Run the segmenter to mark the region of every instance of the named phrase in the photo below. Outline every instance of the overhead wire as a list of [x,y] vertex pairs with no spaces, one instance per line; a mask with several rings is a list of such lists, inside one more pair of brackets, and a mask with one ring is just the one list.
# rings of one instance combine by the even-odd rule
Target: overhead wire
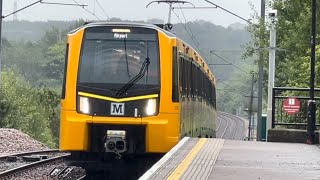
[[[193,37],[195,37],[190,28],[187,24],[187,21],[182,9],[181,8],[180,4],[179,4],[181,12],[185,21],[185,23],[182,23],[181,19],[179,17],[175,12],[176,11],[173,11],[176,16],[180,22],[180,23],[184,25],[184,28],[187,33],[190,37],[193,42],[200,51],[203,49],[200,48],[200,44],[199,41],[198,41]],[[250,75],[251,73],[237,66],[233,63],[229,61],[215,53],[211,51],[209,52],[215,55],[221,59],[229,63],[234,66],[238,69]]]
[[75,3],[82,7],[85,11],[94,16],[100,21],[102,21],[100,18],[93,13],[88,10],[83,6],[82,6],[75,0],[73,0]]
[[[202,50],[200,47],[200,43],[193,37],[195,37],[192,32],[192,31],[188,25],[187,26],[187,21],[183,12],[181,8],[180,9],[182,14],[185,21],[185,23],[182,22],[180,18],[174,10],[172,10],[172,11],[178,19],[182,25],[183,25],[185,30],[190,37],[192,41],[199,50],[199,51],[203,51]],[[252,74],[247,71],[237,66],[231,62],[220,56],[210,51],[210,53],[214,54],[218,57],[234,66],[238,69],[248,74]],[[236,89],[227,84],[220,80],[218,80],[218,81],[232,89],[239,92],[240,93],[244,95],[246,95],[247,94],[238,90],[240,89]]]
[[216,80],[218,81],[231,89],[232,89],[236,91],[237,91],[243,95],[247,95],[247,93],[240,91],[238,90],[240,89],[237,89],[229,85],[218,79]]
[[43,0],[39,0],[37,1],[36,1],[24,7],[9,14],[4,16],[1,15],[3,19],[7,17],[17,13],[23,10],[32,6],[41,2]]
[[231,11],[224,8],[208,0],[203,0],[217,7],[218,8],[219,8],[237,17],[249,23],[250,24],[254,24],[252,22],[246,19],[235,13],[231,12]]
[[190,38],[191,40],[200,52],[201,50],[201,49],[199,45],[199,41],[198,44],[193,37],[187,29],[187,27],[186,23],[183,23],[180,18],[176,13],[175,11],[172,11],[178,19],[183,26],[186,32]]
[[[55,5],[59,5],[72,6],[79,6],[78,4],[64,3],[54,2],[42,1],[39,3],[44,4]],[[88,6],[86,5],[80,5],[81,7]]]
[[215,55],[224,61],[230,63],[228,64],[232,65],[238,69],[244,72],[249,75],[253,74],[247,71],[242,68],[241,68],[230,61],[223,57],[217,54],[212,51],[209,52]]
[[[188,26],[186,18],[182,9],[180,9],[182,14],[185,22],[185,25],[189,30],[191,34],[191,38],[196,45],[200,46],[199,40],[198,42],[194,37],[195,37],[190,27]],[[179,7],[181,8],[181,6],[179,3]],[[198,46],[199,50],[200,50],[200,49]],[[195,41],[197,42],[194,42]]]
[[2,16],[3,19],[7,17],[15,14],[21,11],[30,7],[39,3],[42,4],[57,5],[72,6],[79,6],[85,8],[83,7],[88,6],[83,4],[84,5],[82,5],[78,3],[76,4],[66,3],[50,2],[42,0],[37,0],[39,1],[34,1],[33,3],[29,4],[24,7],[21,8],[6,15]]
[[101,5],[98,0],[96,0],[97,3],[99,7],[100,7],[107,18],[108,22],[110,19],[110,18],[103,7]]

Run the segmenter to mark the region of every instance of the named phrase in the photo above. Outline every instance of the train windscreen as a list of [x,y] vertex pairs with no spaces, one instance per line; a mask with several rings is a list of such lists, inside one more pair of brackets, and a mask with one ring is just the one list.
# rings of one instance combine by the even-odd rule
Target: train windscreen
[[[99,26],[101,27],[90,27],[85,30],[84,38],[81,51],[80,64],[78,80],[78,85],[116,91],[131,81],[139,75],[139,79],[127,90],[133,90],[159,87],[160,82],[159,63],[159,48],[157,31],[152,29],[142,28],[134,28]],[[149,63],[146,65],[146,60]]]

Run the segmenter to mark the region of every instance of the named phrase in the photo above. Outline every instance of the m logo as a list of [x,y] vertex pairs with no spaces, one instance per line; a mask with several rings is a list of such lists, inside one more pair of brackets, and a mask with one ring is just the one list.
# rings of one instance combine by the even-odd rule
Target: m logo
[[124,110],[125,104],[123,103],[111,103],[111,110],[110,112],[112,112],[109,114],[114,115],[124,115]]

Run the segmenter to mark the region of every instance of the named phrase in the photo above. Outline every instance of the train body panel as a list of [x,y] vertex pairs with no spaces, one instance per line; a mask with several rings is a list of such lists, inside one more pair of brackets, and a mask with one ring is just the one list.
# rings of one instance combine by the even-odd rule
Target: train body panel
[[76,88],[78,73],[78,69],[81,49],[84,31],[84,29],[80,29],[77,33],[68,35],[67,46],[66,63],[66,67],[64,68],[68,71],[65,72],[65,80],[63,90],[66,98],[63,97],[61,103],[61,109],[64,110],[76,110]]
[[75,111],[62,110],[61,112],[60,131],[60,150],[67,151],[87,151],[89,146],[88,137],[89,128],[88,126],[92,121],[92,117],[87,115],[79,114]]

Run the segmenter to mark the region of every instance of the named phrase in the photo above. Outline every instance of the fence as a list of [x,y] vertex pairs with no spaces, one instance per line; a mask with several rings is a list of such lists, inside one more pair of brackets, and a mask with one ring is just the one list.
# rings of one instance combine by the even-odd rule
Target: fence
[[[298,88],[278,87],[274,87],[273,90],[272,105],[273,103],[272,116],[272,128],[276,128],[299,129],[306,129],[307,125],[308,117],[308,102],[310,98],[309,95],[310,88]],[[284,111],[283,106],[283,101],[289,97],[294,97],[300,101],[301,106],[299,112],[294,115],[290,115]],[[320,126],[319,122],[320,118],[320,89],[315,89],[316,108],[317,106],[316,113],[316,126],[318,127]]]

